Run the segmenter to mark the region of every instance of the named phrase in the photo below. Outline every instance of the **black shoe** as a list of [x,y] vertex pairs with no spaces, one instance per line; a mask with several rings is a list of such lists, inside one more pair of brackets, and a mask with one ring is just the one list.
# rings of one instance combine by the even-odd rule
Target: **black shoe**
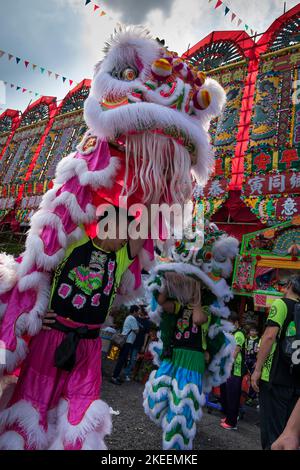
[[123,383],[118,379],[120,378],[116,378],[112,377],[110,381],[112,383],[116,385],[120,385]]

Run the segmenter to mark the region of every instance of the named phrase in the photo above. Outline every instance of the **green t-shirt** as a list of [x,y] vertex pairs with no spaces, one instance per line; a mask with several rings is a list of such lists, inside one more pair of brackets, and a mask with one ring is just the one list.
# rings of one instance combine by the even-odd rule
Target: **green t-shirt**
[[[242,352],[239,352],[233,364],[233,370],[232,374],[235,376],[240,377],[242,376],[243,357]],[[237,345],[238,346],[242,349],[243,349],[246,340],[245,336],[242,331],[238,330],[233,334]]]
[[[287,306],[282,299],[276,299],[272,304],[267,320],[267,325],[273,324],[281,329],[285,321],[287,314]],[[262,369],[261,379],[268,382],[270,378],[270,374],[274,357],[275,351],[277,346],[276,341],[272,346],[270,353],[267,358]]]

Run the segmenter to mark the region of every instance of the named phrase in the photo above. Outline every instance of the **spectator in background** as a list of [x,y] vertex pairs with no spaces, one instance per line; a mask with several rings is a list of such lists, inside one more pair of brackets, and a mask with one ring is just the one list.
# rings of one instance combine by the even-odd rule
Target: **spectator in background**
[[[246,366],[251,376],[254,371],[258,352],[260,339],[258,335],[258,330],[256,325],[250,326],[249,334],[246,341],[246,356],[245,360],[246,362]],[[251,385],[248,394],[249,399],[245,402],[249,405],[252,405],[254,400],[256,399],[257,395]]]
[[139,327],[137,319],[140,313],[140,308],[136,305],[132,305],[130,308],[130,313],[126,318],[123,325],[122,334],[126,339],[126,341],[120,352],[111,380],[112,383],[116,385],[121,385],[120,374],[123,368],[127,363],[128,358],[131,351],[137,335],[139,331]]
[[300,395],[300,375],[287,361],[283,347],[285,338],[293,336],[295,332],[294,313],[297,309],[300,299],[300,275],[295,275],[290,278],[285,288],[284,297],[281,299],[276,299],[272,304],[266,324],[266,329],[262,337],[255,368],[251,380],[254,390],[259,393],[261,430],[261,440],[263,449],[270,449],[272,445],[282,433]]
[[133,344],[133,346],[130,352],[128,364],[124,371],[125,373],[125,381],[130,381],[130,376],[138,358],[138,353],[143,352],[143,348],[145,343],[145,336],[149,333],[151,324],[150,320],[147,318],[147,314],[143,306],[141,306],[137,320],[139,328],[139,331]]
[[239,318],[237,312],[232,312],[229,318],[229,320],[234,326],[233,334],[236,342],[236,349],[234,355],[234,361],[231,374],[226,383],[221,385],[220,389],[221,393],[221,399],[222,409],[225,416],[221,421],[221,428],[228,430],[237,430],[237,422],[239,414],[241,393],[243,376],[245,375],[245,346],[246,338],[244,332],[240,329],[239,322]]

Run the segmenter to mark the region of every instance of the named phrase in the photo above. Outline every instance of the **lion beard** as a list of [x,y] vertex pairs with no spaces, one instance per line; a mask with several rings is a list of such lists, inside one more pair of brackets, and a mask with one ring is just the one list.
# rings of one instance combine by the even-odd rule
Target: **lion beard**
[[[191,161],[188,151],[181,145],[172,139],[148,132],[142,134],[127,136],[126,141],[125,153],[126,157],[126,169],[124,185],[122,196],[128,197],[136,191],[139,186],[143,189],[143,204],[154,203],[180,204],[181,206],[191,198],[192,194]],[[129,167],[132,167],[134,175],[129,185]]]

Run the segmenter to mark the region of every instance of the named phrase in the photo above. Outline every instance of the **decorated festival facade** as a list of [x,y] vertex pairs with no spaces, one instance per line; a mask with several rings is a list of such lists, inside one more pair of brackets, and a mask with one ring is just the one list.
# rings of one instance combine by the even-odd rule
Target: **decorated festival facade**
[[283,289],[291,275],[299,272],[300,266],[300,216],[298,215],[289,220],[255,232],[246,234],[243,237],[240,252],[236,259],[233,277],[233,289],[235,293],[244,296],[244,301],[248,297],[253,298],[254,307],[256,311],[265,311],[269,309],[272,302],[277,298],[283,296]]
[[59,160],[75,149],[76,145],[81,139],[86,129],[86,125],[83,119],[83,104],[88,95],[90,86],[90,80],[84,80],[69,92],[62,102],[58,106],[55,97],[42,97],[30,105],[22,115],[17,111],[6,110],[0,117],[0,223],[6,220],[12,221],[11,215],[12,211],[16,220],[20,223],[28,224],[30,216],[38,207],[43,194],[51,187],[56,166]]
[[[298,5],[277,19],[264,34],[250,37],[246,31],[213,32],[187,51],[184,56],[192,65],[220,82],[227,92],[227,104],[221,117],[214,120],[210,130],[215,152],[215,170],[206,187],[196,186],[195,191],[196,199],[204,203],[205,216],[210,218],[229,233],[238,236],[241,240],[243,234],[289,220],[299,212],[300,198],[300,107],[296,81],[300,79],[300,6]],[[38,206],[42,196],[51,186],[55,168],[59,160],[75,149],[86,129],[83,117],[83,104],[89,92],[90,80],[84,80],[71,91],[58,106],[55,97],[43,97],[33,103],[21,115],[18,111],[6,110],[0,117],[0,224],[6,221],[27,225],[33,212]]]
[[251,37],[244,31],[213,32],[185,53],[194,65],[204,70],[222,84],[227,93],[227,104],[221,117],[217,119],[211,127],[211,133],[215,149],[215,172],[205,188],[197,187],[195,197],[204,202],[204,209],[209,216],[228,232],[242,238],[243,233],[252,232],[264,227],[291,220],[300,211],[300,148],[300,115],[299,92],[300,64],[300,6],[298,5],[274,21],[264,34]]

